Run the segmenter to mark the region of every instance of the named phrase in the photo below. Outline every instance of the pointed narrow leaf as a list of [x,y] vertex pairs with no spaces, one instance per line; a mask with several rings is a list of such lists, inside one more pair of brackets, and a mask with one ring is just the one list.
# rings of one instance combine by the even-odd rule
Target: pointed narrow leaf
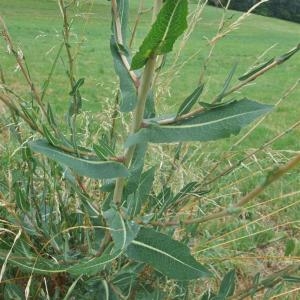
[[100,144],[93,144],[93,149],[97,155],[101,160],[107,160],[111,157],[115,156],[114,153],[113,149],[103,140],[102,140],[98,143]]
[[188,96],[184,101],[179,108],[177,113],[177,117],[185,114],[189,112],[200,96],[203,90],[204,84],[202,84],[196,88],[191,95]]
[[286,282],[291,283],[300,283],[300,276],[293,276],[289,275],[285,275],[283,277],[282,275],[282,279]]
[[223,99],[224,95],[226,92],[228,88],[234,74],[236,70],[237,66],[237,64],[234,64],[234,65],[228,75],[226,79],[222,90],[218,96],[217,97],[215,101],[215,103],[219,103]]
[[188,280],[211,275],[211,273],[203,266],[196,261],[191,255],[188,247],[166,235],[149,228],[141,228],[139,233],[136,238],[128,247],[126,252],[129,258],[149,264],[162,273],[170,278],[181,280]]
[[154,55],[158,55],[167,53],[171,51],[176,40],[184,31],[187,27],[188,1],[186,0],[166,0],[164,5],[161,9],[154,24],[139,48],[139,50],[133,58],[132,61],[131,69],[138,69],[143,67],[146,63],[149,58]]
[[49,123],[52,127],[56,127],[57,126],[54,116],[52,109],[50,104],[48,102],[47,109],[47,118]]
[[45,125],[42,125],[43,129],[44,136],[51,145],[56,146],[60,144],[60,142],[50,131]]
[[71,96],[73,96],[77,94],[79,90],[79,88],[83,85],[85,80],[84,78],[80,78],[74,85],[72,89],[69,94]]
[[[271,110],[273,106],[258,103],[254,101],[246,99],[235,101],[223,106],[217,108],[202,112],[188,119],[168,125],[164,125],[152,124],[150,119],[148,127],[142,128],[136,133],[128,137],[126,143],[126,147],[128,147],[135,144],[148,142],[157,143],[170,143],[184,141],[206,141],[215,140],[238,134],[241,129],[257,118],[265,114]],[[148,122],[146,119],[144,123]]]
[[268,61],[261,64],[255,67],[248,72],[244,74],[238,78],[241,81],[243,81],[247,79],[260,71],[269,65],[274,62],[274,58],[273,58]]
[[129,173],[125,166],[120,163],[112,161],[101,161],[91,160],[75,157],[60,150],[52,146],[50,146],[48,142],[44,140],[37,140],[29,143],[29,146],[33,151],[41,153],[61,164],[66,166],[74,170],[79,175],[97,179],[109,178],[124,177],[128,177]]
[[300,42],[298,45],[288,52],[282,55],[275,60],[280,64],[283,63],[293,56],[294,54],[300,50]]
[[233,295],[235,290],[235,278],[236,274],[234,268],[227,273],[225,275],[221,283],[219,290],[218,296],[220,296],[224,298],[225,299]]

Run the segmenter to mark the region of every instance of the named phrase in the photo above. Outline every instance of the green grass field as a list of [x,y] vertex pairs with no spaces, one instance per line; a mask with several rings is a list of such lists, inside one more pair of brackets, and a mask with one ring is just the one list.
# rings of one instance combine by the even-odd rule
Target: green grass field
[[[253,15],[242,24],[239,29],[229,34],[218,43],[206,70],[204,80],[206,87],[202,100],[209,102],[221,89],[227,74],[235,63],[239,63],[233,83],[237,81],[237,77],[245,72],[254,64],[285,53],[299,42],[299,24],[292,23]],[[72,50],[78,54],[76,73],[78,78],[85,77],[85,84],[83,88],[84,103],[83,110],[97,112],[103,104],[113,101],[117,88],[117,80],[114,74],[109,48],[110,26],[110,10],[109,3],[101,1],[83,1],[78,10],[73,12],[74,20],[72,27]],[[41,88],[47,77],[61,42],[61,22],[60,13],[56,1],[18,1],[2,0],[0,6],[1,12],[15,42],[23,51],[33,79]],[[166,68],[162,70],[157,101],[161,107],[161,113],[174,111],[177,106],[196,86],[205,60],[210,49],[207,41],[215,36],[223,10],[207,7],[199,23],[192,34],[174,68],[167,68],[173,65],[173,56],[167,57]],[[235,96],[239,98],[246,96],[267,103],[275,104],[299,77],[300,58],[298,54],[285,64],[273,70]],[[258,146],[268,137],[280,132],[298,119],[297,109],[300,93],[298,89],[282,102],[276,110],[250,138],[245,146]],[[67,94],[69,87],[65,71],[67,60],[63,54],[59,61],[47,94],[46,100],[55,106],[59,112],[64,111],[68,104]],[[1,64],[8,82],[14,87],[24,91],[24,82],[20,73],[14,71],[15,63],[5,55],[6,46],[1,42]],[[133,47],[133,52],[137,49],[145,31],[149,26],[150,12],[143,15]],[[286,137],[273,145],[278,149],[299,149],[299,138]],[[230,10],[226,15],[229,23],[241,14]],[[136,14],[138,1],[132,1],[132,17]],[[151,7],[151,1],[146,1],[146,8]],[[261,55],[268,49],[267,53],[262,58]]]
[[[292,253],[293,258],[285,258],[284,253],[287,240],[296,239],[300,245],[299,226],[299,207],[300,181],[299,168],[289,174],[248,205],[246,212],[228,222],[222,220],[201,225],[199,229],[201,240],[200,246],[195,240],[194,252],[203,260],[213,261],[222,269],[228,269],[231,264],[238,266],[244,287],[248,285],[251,276],[260,271],[263,276],[299,258],[299,249]],[[109,46],[110,30],[110,2],[96,0],[94,1],[81,1],[78,9],[73,11],[72,39],[71,50],[77,53],[76,74],[77,78],[85,77],[85,83],[81,91],[84,98],[83,107],[86,116],[94,116],[94,126],[98,126],[97,115],[114,103],[118,87],[118,82],[114,72]],[[254,65],[285,53],[299,43],[299,24],[259,16],[251,15],[239,27],[218,42],[206,67],[203,79],[205,84],[205,89],[201,100],[208,102],[215,97],[222,88],[224,81],[234,64],[238,63],[237,71],[233,78],[232,85],[238,83],[238,77]],[[62,41],[61,33],[62,21],[56,0],[0,0],[0,12],[16,45],[23,51],[31,76],[41,90],[47,78]],[[178,166],[178,172],[174,176],[174,182],[179,185],[185,181],[185,175],[195,180],[205,180],[207,175],[213,178],[229,166],[277,135],[283,132],[300,120],[300,84],[299,84],[250,135],[232,150],[231,146],[247,133],[251,126],[243,130],[239,136],[222,141],[204,144],[189,144],[183,148],[186,167]],[[180,41],[176,43],[174,54],[169,55],[158,79],[157,100],[160,114],[174,112],[187,95],[191,93],[197,84],[210,48],[208,41],[215,36],[224,10],[206,6],[204,12],[182,51],[178,61],[174,63],[176,53],[180,48]],[[296,127],[274,143],[241,164],[230,174],[215,183],[212,188],[212,194],[205,196],[188,208],[192,211],[198,208],[197,214],[210,212],[221,207],[226,207],[261,182],[267,173],[275,166],[279,166],[300,149],[300,128]],[[246,97],[270,104],[276,104],[300,78],[300,54],[298,53],[285,63],[275,68],[235,95],[236,100]],[[67,56],[62,52],[44,100],[51,104],[62,121],[69,104],[68,94],[70,90],[67,74]],[[12,56],[8,56],[5,43],[1,39],[0,46],[0,63],[7,84],[30,102],[29,90],[20,72],[15,70],[16,64]],[[137,50],[149,25],[152,12],[146,12],[142,16],[132,51]],[[167,167],[171,165],[173,146],[153,147],[157,150],[155,159],[165,161]],[[242,14],[234,11],[227,11],[225,16],[226,24],[235,20]],[[131,2],[131,33],[139,1],[135,0]],[[145,10],[151,7],[151,0],[146,0]],[[2,158],[4,170],[10,164]],[[190,4],[190,12],[195,7]],[[167,150],[166,155],[162,150]]]

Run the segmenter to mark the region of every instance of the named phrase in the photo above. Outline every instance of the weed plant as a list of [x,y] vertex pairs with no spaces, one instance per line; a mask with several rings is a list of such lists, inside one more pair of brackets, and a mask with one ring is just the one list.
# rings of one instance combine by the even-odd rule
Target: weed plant
[[[181,80],[181,71],[192,59],[182,59],[187,44],[197,28],[201,28],[201,18],[205,13],[206,1],[189,4],[187,0],[154,0],[148,12],[149,1],[132,2],[138,9],[138,15],[130,14],[129,0],[111,0],[111,33],[101,39],[108,44],[118,80],[112,79],[110,88],[103,86],[97,92],[89,91],[90,98],[103,91],[106,102],[85,112],[85,76],[81,76],[80,57],[84,51],[83,40],[77,36],[74,27],[85,24],[94,2],[59,0],[57,10],[61,15],[62,30],[50,70],[42,74],[46,78],[42,86],[35,83],[31,71],[35,66],[28,63],[26,52],[18,46],[1,17],[3,41],[8,54],[0,60],[1,67],[14,59],[18,72],[15,80],[7,68],[1,68],[1,82],[0,99],[5,111],[1,120],[1,143],[0,218],[1,228],[0,257],[2,264],[0,275],[2,299],[246,299],[250,297],[269,299],[291,297],[299,292],[299,212],[299,178],[297,166],[300,161],[298,148],[288,151],[275,151],[271,146],[288,135],[296,134],[300,119],[270,137],[265,137],[259,146],[240,150],[238,146],[254,133],[264,134],[264,121],[276,114],[275,108],[299,88],[299,78],[295,77],[274,105],[262,103],[247,96],[248,87],[260,77],[267,78],[270,69],[291,63],[300,48],[300,44],[273,58],[251,63],[248,71],[236,77],[238,64],[228,65],[227,75],[221,79],[220,89],[212,89],[207,72],[217,67],[214,54],[224,38],[240,28],[257,4],[246,14],[228,17],[226,6],[220,13],[219,26],[215,36],[207,40],[209,50],[207,56],[202,58],[200,75],[194,80],[194,87],[188,92],[179,86],[178,93],[173,83]],[[68,108],[62,114],[55,103],[68,98]],[[163,103],[169,90],[178,103]],[[57,70],[66,72],[65,81],[57,83]],[[138,29],[143,22],[148,25],[147,33]],[[229,139],[225,147],[214,140]],[[109,48],[101,59],[108,59]],[[271,82],[274,92],[279,86]],[[192,55],[201,55],[199,49]]]

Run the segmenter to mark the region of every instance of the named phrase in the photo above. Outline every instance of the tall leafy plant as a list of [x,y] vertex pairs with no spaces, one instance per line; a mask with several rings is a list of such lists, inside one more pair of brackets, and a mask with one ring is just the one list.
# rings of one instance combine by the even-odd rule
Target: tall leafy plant
[[[6,241],[1,241],[1,257],[4,271],[8,264],[24,273],[46,275],[54,281],[60,278],[69,283],[65,300],[79,289],[85,298],[98,296],[102,299],[164,299],[165,295],[158,287],[168,279],[173,279],[183,286],[186,281],[210,277],[214,274],[209,265],[204,265],[191,255],[188,238],[184,237],[177,238],[173,228],[199,223],[210,218],[221,217],[232,213],[261,192],[270,184],[299,162],[299,157],[271,173],[265,182],[228,209],[202,219],[178,219],[177,215],[185,198],[192,194],[201,194],[202,190],[197,182],[188,182],[179,192],[169,187],[161,191],[156,190],[154,184],[157,173],[155,166],[145,167],[146,155],[155,156],[149,144],[183,143],[192,141],[203,142],[225,138],[239,133],[241,129],[272,110],[272,106],[247,98],[226,100],[229,95],[275,66],[284,62],[299,50],[299,44],[295,49],[256,68],[240,77],[241,84],[229,88],[235,68],[230,71],[222,90],[211,103],[199,102],[204,84],[196,86],[177,109],[166,116],[156,115],[156,105],[154,79],[160,58],[172,51],[175,43],[188,27],[188,0],[154,0],[153,23],[136,53],[132,55],[127,36],[128,28],[129,0],[111,0],[112,22],[111,28],[110,47],[116,73],[119,79],[119,113],[127,117],[129,129],[123,142],[116,138],[117,125],[111,136],[104,135],[90,148],[79,143],[76,120],[81,109],[81,86],[85,83],[83,78],[77,79],[74,73],[72,51],[69,42],[68,4],[60,0],[60,8],[63,18],[63,44],[59,51],[65,46],[69,63],[70,105],[67,114],[68,135],[58,124],[50,105],[43,102],[43,97],[47,91],[46,84],[41,94],[34,86],[25,63],[25,59],[16,49],[5,27],[4,38],[16,59],[31,89],[34,101],[30,110],[22,101],[16,102],[13,94],[4,83],[0,98],[9,108],[14,118],[20,118],[42,137],[23,141],[24,147],[23,159],[31,173],[26,188],[16,185],[15,195],[18,209],[23,214],[13,213],[9,219],[20,228],[18,233],[10,235]],[[232,270],[223,279],[218,295],[233,296],[235,275]],[[101,184],[100,199],[93,196],[85,186],[90,178]],[[40,194],[38,177],[45,183],[53,179],[53,191],[47,197],[47,190]],[[6,293],[22,293],[8,286]],[[58,197],[63,203],[52,203],[51,197]],[[27,298],[32,288],[28,281],[26,292]],[[68,204],[76,207],[68,212]],[[61,191],[61,176],[65,185]],[[56,297],[63,296],[60,289]],[[45,164],[43,157],[50,159]]]

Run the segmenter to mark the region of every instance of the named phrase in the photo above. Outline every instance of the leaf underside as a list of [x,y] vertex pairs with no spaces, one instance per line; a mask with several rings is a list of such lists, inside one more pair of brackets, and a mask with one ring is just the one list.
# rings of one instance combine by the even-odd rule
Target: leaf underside
[[121,177],[126,177],[130,174],[123,164],[113,161],[104,161],[90,160],[77,157],[73,156],[62,151],[52,146],[46,141],[43,139],[39,139],[41,140],[36,140],[29,143],[29,147],[34,151],[42,154],[64,166],[71,168],[74,172],[81,176],[85,176],[96,179],[112,178]]
[[178,37],[182,34],[187,27],[188,1],[186,0],[167,0],[162,8],[159,13],[156,20],[148,34],[142,43],[138,51],[135,55],[132,60],[131,69],[133,70],[141,68],[145,65],[147,61],[151,56],[164,54],[172,51],[173,46]]
[[228,137],[239,133],[241,129],[259,117],[265,114],[271,110],[273,106],[262,104],[245,98],[239,101],[234,101],[219,107],[199,113],[187,119],[167,125],[162,125],[156,124],[150,120],[145,120],[147,127],[141,129],[136,133],[128,137],[126,144],[127,147],[140,143],[148,142],[155,143],[168,143],[190,141],[206,141],[215,140]]

